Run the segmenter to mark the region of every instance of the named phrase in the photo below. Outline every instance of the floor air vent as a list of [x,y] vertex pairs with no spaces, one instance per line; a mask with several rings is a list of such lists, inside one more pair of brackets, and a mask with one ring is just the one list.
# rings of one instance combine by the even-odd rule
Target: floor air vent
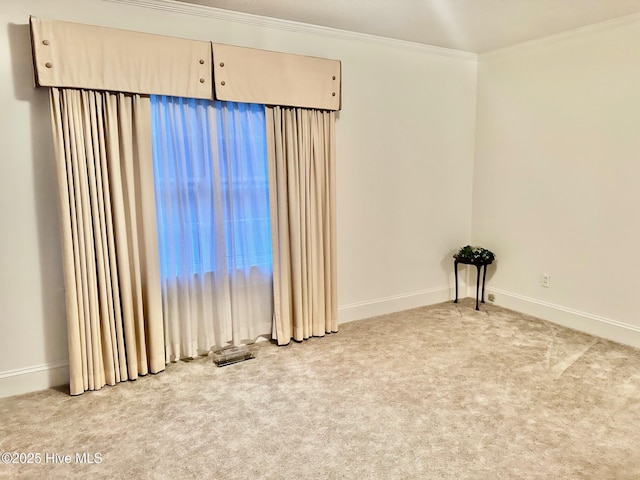
[[241,345],[239,346],[229,347],[213,353],[213,362],[219,367],[221,367],[237,363],[247,360],[255,358],[246,345]]

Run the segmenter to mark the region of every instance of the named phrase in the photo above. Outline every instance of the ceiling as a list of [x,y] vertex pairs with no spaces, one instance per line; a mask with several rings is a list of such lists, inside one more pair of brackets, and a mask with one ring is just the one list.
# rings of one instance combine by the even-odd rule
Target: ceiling
[[202,5],[240,12],[363,33],[471,52],[480,53],[592,24],[640,12],[640,0],[177,0],[182,2]]

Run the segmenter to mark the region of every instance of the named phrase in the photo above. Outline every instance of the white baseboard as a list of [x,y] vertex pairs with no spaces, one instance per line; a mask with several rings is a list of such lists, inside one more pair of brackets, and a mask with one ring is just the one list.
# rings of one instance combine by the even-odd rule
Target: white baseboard
[[22,394],[41,390],[57,386],[64,385],[69,383],[69,373],[68,362],[53,363],[18,369],[2,372],[0,372],[0,398]]
[[640,348],[640,327],[558,305],[553,304],[495,288],[485,288],[485,298],[488,293],[493,293],[496,297],[493,304],[543,319],[575,330],[637,348]]
[[[485,296],[492,292],[496,296],[496,305],[540,318],[566,327],[637,348],[640,348],[640,327],[635,326],[542,301],[499,289],[486,287]],[[454,286],[443,286],[430,289],[338,306],[339,324],[452,300],[455,292]],[[0,398],[27,393],[57,386],[69,384],[68,362],[59,362],[8,371],[0,372]],[[475,298],[475,285],[460,284],[459,298],[467,296]]]
[[[454,299],[454,286],[443,286],[430,289],[387,297],[379,298],[367,301],[338,306],[338,318],[340,324],[376,316],[443,302]],[[465,298],[466,285],[461,285],[459,294],[460,298]]]
[[[376,299],[342,306],[338,307],[339,317],[339,323],[343,323],[432,304],[452,300],[455,291],[453,286],[444,286],[426,290]],[[0,372],[0,398],[23,394],[62,385],[69,384],[68,362],[60,362]],[[465,298],[467,290],[465,282],[461,282],[460,289],[460,298]]]

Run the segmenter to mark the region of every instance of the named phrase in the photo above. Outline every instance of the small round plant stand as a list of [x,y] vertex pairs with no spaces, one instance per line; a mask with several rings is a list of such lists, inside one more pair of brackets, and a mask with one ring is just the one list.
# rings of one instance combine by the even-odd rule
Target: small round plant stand
[[455,298],[454,303],[458,303],[458,263],[472,265],[476,266],[477,270],[476,304],[475,310],[479,310],[480,284],[481,269],[484,267],[482,278],[482,282],[481,303],[485,303],[484,295],[486,276],[486,271],[487,265],[489,265],[494,261],[474,261],[458,258],[454,256],[455,287]]

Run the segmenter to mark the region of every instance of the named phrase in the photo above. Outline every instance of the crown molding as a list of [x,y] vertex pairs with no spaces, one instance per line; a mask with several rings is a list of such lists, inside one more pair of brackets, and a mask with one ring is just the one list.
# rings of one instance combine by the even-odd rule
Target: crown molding
[[477,61],[478,55],[474,53],[417,43],[361,33],[291,21],[226,10],[207,6],[186,3],[173,0],[101,0],[110,3],[115,3],[185,15],[203,17],[211,19],[255,26],[259,27],[349,41],[353,41],[391,48],[395,48],[448,57]]
[[633,23],[640,22],[640,13],[635,13],[597,23],[584,26],[558,33],[523,42],[489,51],[480,53],[478,58],[486,58],[496,56],[507,55],[511,53],[518,52],[523,49],[532,48],[549,43],[553,43],[578,37]]

